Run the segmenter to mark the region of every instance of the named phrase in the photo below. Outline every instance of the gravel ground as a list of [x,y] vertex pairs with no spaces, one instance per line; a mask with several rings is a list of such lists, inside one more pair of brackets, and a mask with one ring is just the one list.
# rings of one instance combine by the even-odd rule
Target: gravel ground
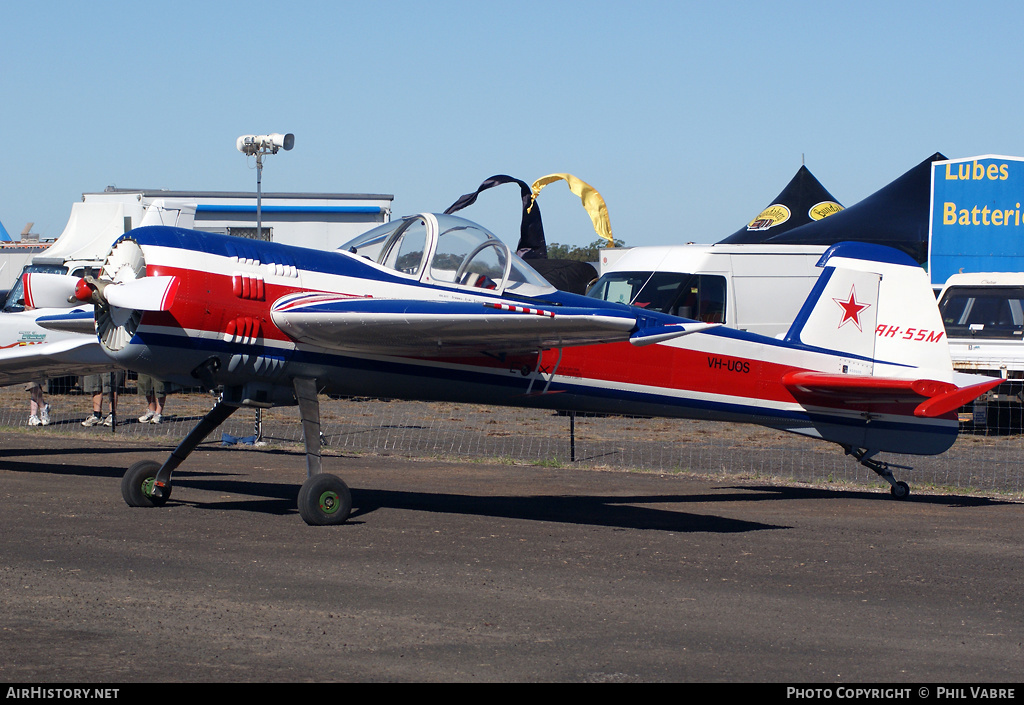
[[28,686],[62,683],[120,686],[118,698],[153,696],[150,683],[389,682],[612,682],[759,683],[757,694],[785,698],[785,684],[893,684],[899,688],[1018,683],[1024,661],[1020,557],[1024,547],[1024,503],[953,494],[918,495],[899,503],[877,490],[805,487],[753,479],[462,459],[457,461],[332,451],[327,464],[352,486],[355,511],[342,527],[308,527],[297,515],[294,501],[305,471],[303,454],[294,446],[203,445],[175,475],[172,499],[159,510],[126,507],[118,489],[124,469],[138,460],[165,457],[173,445],[159,438],[19,429],[0,433],[0,532],[4,536],[0,576],[0,681]]

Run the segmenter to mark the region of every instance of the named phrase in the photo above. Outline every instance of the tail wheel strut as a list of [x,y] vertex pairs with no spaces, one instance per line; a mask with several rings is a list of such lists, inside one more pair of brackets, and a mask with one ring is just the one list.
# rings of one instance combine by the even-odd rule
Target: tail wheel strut
[[853,449],[849,447],[845,447],[846,454],[853,456],[859,463],[876,473],[890,484],[890,493],[894,498],[903,500],[908,498],[910,494],[910,489],[908,484],[902,481],[897,481],[892,471],[892,467],[907,470],[911,467],[892,464],[872,459],[872,456],[878,452],[865,449]]

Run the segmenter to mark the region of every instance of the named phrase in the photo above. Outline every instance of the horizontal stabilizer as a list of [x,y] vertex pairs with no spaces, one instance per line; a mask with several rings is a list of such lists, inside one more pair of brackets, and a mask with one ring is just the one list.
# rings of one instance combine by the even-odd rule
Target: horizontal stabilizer
[[782,382],[802,402],[817,403],[874,404],[911,403],[916,405],[914,412],[915,416],[932,418],[945,415],[970,402],[1002,382],[998,377],[966,387],[959,387],[953,383],[923,379],[919,380],[797,371],[783,375]]
[[618,315],[607,311],[597,315],[589,308],[552,307],[547,309],[520,305],[513,302],[392,300],[303,293],[283,297],[271,307],[273,324],[299,342],[344,352],[390,354],[459,355],[472,352],[513,353],[628,340],[636,327],[636,317],[625,311]]
[[942,416],[971,402],[1003,382],[1002,378],[994,378],[984,382],[966,387],[954,389],[933,397],[918,406],[915,410],[915,416],[933,418]]

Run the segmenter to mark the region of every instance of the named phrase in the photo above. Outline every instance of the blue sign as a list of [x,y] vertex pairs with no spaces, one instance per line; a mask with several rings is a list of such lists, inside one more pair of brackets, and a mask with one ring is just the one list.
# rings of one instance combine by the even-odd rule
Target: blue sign
[[929,238],[929,270],[932,283],[939,286],[953,274],[961,272],[1024,272],[1024,158],[988,156],[932,162],[931,220]]

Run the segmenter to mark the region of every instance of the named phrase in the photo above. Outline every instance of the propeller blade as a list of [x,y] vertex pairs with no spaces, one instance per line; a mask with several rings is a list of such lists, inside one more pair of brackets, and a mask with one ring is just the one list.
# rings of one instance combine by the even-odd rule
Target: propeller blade
[[122,283],[111,283],[104,288],[102,293],[107,302],[112,306],[120,308],[144,311],[165,311],[169,310],[178,287],[179,281],[178,277],[172,276],[150,276]]
[[76,288],[81,279],[78,277],[61,274],[36,272],[32,273],[26,272],[23,277],[24,304],[28,308],[71,308],[83,304],[75,298]]

